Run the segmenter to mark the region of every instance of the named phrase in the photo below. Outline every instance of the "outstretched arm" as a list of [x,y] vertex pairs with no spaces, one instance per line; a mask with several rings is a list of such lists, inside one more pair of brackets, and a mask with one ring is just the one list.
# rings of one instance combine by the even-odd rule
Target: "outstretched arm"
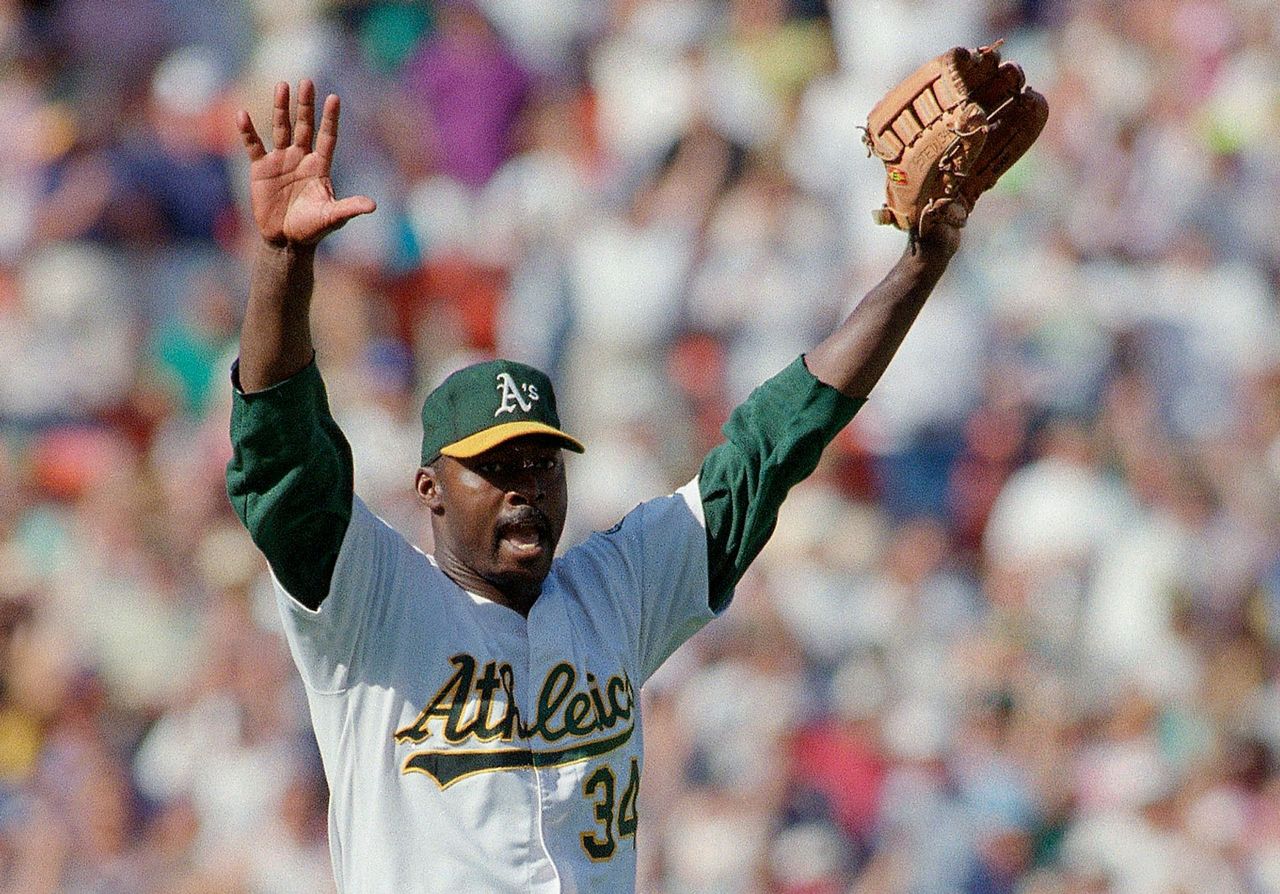
[[881,376],[958,247],[965,216],[959,207],[932,224],[906,251],[884,280],[863,298],[840,327],[812,351],[760,387],[735,410],[724,427],[725,441],[712,450],[704,461],[698,478],[706,525],[710,607],[717,612],[725,607],[738,580],[771,536],[780,506],[790,489],[814,471],[825,447],[851,419]]
[[849,397],[866,398],[885,370],[958,247],[966,216],[960,203],[952,203],[915,242],[911,244],[885,278],[862,299],[842,324],[806,357],[806,365],[814,376]]
[[309,79],[299,83],[296,124],[290,120],[288,83],[277,84],[274,99],[272,134],[274,149],[267,151],[247,111],[240,111],[237,122],[250,162],[250,192],[253,214],[262,239],[254,264],[247,307],[241,335],[239,374],[244,391],[260,391],[297,373],[311,361],[312,350],[309,320],[315,244],[352,218],[376,210],[374,200],[360,195],[337,200],[329,173],[338,135],[339,101],[335,94],[325,100],[318,135],[314,125],[315,87]]
[[339,105],[336,95],[326,99],[318,135],[314,134],[314,86],[305,80],[299,84],[297,121],[291,127],[288,84],[276,86],[273,115],[273,150],[266,151],[247,112],[240,112],[238,124],[250,162],[250,189],[253,213],[262,238],[255,261],[241,337],[237,392],[233,397],[231,421],[232,457],[227,469],[228,492],[232,505],[289,595],[313,610],[327,597],[335,563],[353,512],[353,470],[350,449],[329,410],[323,383],[311,362],[313,353],[309,322],[315,244],[356,215],[374,211],[374,203],[363,195],[337,200],[328,174],[337,138]]

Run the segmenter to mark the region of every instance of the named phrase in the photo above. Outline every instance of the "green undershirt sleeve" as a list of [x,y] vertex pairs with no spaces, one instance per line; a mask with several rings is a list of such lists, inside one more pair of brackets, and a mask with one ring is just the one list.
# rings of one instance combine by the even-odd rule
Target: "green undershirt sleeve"
[[726,441],[711,450],[701,466],[699,485],[706,524],[710,607],[718,612],[726,606],[737,583],[771,536],[781,504],[790,489],[814,471],[824,448],[851,419],[866,400],[850,398],[818,380],[808,371],[802,356],[754,391],[732,414],[722,430]]
[[336,560],[352,514],[353,464],[350,447],[329,410],[325,388],[314,360],[298,374],[263,391],[244,394],[238,385],[238,367],[233,368],[233,402],[230,428],[233,453],[226,472],[227,489],[233,508],[268,561],[278,581],[293,598],[314,611],[327,595]]

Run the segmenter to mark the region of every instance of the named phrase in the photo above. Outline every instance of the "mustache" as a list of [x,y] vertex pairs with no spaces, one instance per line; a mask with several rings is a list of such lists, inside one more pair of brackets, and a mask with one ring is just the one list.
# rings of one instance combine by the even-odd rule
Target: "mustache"
[[552,527],[551,522],[544,512],[534,506],[524,505],[515,508],[501,519],[495,529],[495,538],[501,538],[513,528],[532,526],[543,539],[551,540]]

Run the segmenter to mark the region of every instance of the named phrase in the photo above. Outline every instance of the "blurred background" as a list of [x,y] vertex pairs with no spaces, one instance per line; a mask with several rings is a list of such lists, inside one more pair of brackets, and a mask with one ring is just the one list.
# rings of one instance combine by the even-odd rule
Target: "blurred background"
[[330,889],[323,780],[300,686],[279,633],[265,566],[230,511],[224,490],[231,365],[255,239],[234,112],[245,106],[264,127],[275,81],[310,76],[345,102],[336,189],[375,197],[380,209],[329,238],[319,260],[314,327],[334,411],[355,448],[358,491],[381,515],[429,546],[412,490],[421,395],[456,366],[500,352],[550,371],[568,428],[590,446],[571,466],[568,545],[693,476],[735,402],[826,333],[902,252],[904,235],[872,224],[884,167],[866,156],[858,128],[880,93],[928,56],[1001,37],[1053,109],[1045,135],[974,211],[963,248],[873,398],[785,507],[776,537],[740,587],[734,609],[681,650],[648,685],[639,889],[647,894],[1263,894],[1280,891],[1280,10],[1273,0],[445,0],[0,0],[0,892],[322,892]]

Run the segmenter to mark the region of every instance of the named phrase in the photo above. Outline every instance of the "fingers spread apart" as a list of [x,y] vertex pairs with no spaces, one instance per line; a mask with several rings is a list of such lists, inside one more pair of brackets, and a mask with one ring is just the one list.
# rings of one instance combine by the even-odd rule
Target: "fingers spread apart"
[[[315,135],[315,87],[311,79],[304,79],[298,84],[296,121],[290,113],[290,88],[287,82],[279,82],[275,88],[272,113],[272,137],[274,149],[283,149],[292,145],[310,153]],[[319,142],[316,148],[326,160],[331,160],[337,136],[338,99],[331,94],[325,102]],[[247,111],[242,110],[237,117],[237,123],[250,160],[255,161],[264,156],[267,151]]]

